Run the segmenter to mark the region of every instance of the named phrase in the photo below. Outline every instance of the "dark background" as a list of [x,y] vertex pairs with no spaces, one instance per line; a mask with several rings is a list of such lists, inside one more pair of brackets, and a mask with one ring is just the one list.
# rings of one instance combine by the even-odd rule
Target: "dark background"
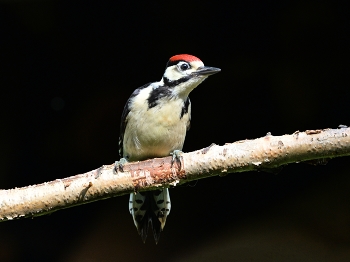
[[[25,186],[83,173],[117,160],[120,117],[125,102],[134,89],[148,82],[160,80],[167,61],[173,54],[188,53],[197,56],[207,65],[221,68],[223,72],[211,77],[191,93],[192,107],[192,123],[183,149],[187,152],[215,144],[262,137],[269,131],[274,135],[290,134],[297,130],[324,128],[337,128],[339,124],[348,124],[349,92],[349,9],[347,4],[334,1],[199,1],[157,3],[146,1],[46,1],[1,2],[0,9],[1,149],[0,154],[1,168],[0,187],[6,189]],[[0,223],[0,261],[211,261],[220,260],[243,261],[350,261],[350,178],[347,165],[349,157],[331,160],[325,167],[296,164],[287,166],[277,175],[260,172],[243,173],[201,180],[195,187],[179,187],[171,190],[172,210],[158,246],[150,236],[143,245],[128,211],[128,195],[60,211],[44,217]]]

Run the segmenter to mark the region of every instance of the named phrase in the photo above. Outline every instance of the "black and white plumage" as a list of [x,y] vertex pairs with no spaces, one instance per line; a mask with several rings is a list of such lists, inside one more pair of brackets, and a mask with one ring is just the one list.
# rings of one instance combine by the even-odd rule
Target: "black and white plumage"
[[[201,60],[194,56],[184,54],[171,57],[167,64],[165,72],[162,78],[159,82],[149,83],[135,90],[130,97],[125,105],[121,120],[121,125],[119,143],[119,153],[122,160],[119,164],[126,161],[140,161],[152,158],[169,156],[173,152],[177,150],[182,150],[186,133],[190,126],[191,112],[191,103],[188,96],[190,92],[209,76],[220,71],[220,69],[211,67],[206,67]],[[156,243],[159,241],[160,233],[163,229],[171,208],[170,198],[168,188],[155,191],[134,193],[130,194],[129,209],[142,240],[145,242],[147,236],[149,223],[151,224]]]

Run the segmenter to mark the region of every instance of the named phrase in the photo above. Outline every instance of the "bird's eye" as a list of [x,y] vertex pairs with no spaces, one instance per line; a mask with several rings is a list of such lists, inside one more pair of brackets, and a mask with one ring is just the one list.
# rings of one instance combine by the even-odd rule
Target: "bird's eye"
[[190,68],[190,65],[187,63],[184,63],[180,64],[180,68],[183,72],[184,71]]

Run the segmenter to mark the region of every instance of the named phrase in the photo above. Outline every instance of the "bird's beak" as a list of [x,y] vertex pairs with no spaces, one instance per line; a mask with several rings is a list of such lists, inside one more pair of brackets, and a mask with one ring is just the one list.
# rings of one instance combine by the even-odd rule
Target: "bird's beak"
[[203,75],[207,76],[212,75],[221,71],[221,69],[213,67],[212,67],[202,66],[204,67],[200,67],[196,70],[198,71],[196,71],[191,74],[198,75]]

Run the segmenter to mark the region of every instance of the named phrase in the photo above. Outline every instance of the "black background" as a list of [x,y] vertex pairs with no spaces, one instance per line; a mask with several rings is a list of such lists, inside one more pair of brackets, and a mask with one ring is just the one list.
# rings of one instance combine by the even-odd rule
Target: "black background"
[[[0,158],[1,168],[0,187],[6,189],[39,183],[86,172],[117,160],[120,117],[125,102],[134,89],[148,82],[160,80],[167,61],[172,55],[186,53],[198,56],[207,65],[221,68],[222,72],[211,77],[191,93],[192,109],[191,129],[187,135],[184,150],[188,152],[210,145],[260,137],[270,132],[274,135],[290,134],[297,130],[324,128],[337,128],[339,124],[348,124],[349,91],[349,8],[347,4],[335,1],[203,1],[173,2],[67,1],[46,1],[1,2],[0,15],[1,143]],[[172,210],[157,246],[151,237],[143,244],[134,226],[127,207],[128,195],[60,211],[44,217],[0,223],[0,261],[193,261],[233,260],[238,261],[350,261],[350,179],[347,166],[348,157],[331,160],[325,167],[296,164],[287,166],[277,175],[260,172],[243,173],[201,180],[195,187],[180,187],[171,190]]]

